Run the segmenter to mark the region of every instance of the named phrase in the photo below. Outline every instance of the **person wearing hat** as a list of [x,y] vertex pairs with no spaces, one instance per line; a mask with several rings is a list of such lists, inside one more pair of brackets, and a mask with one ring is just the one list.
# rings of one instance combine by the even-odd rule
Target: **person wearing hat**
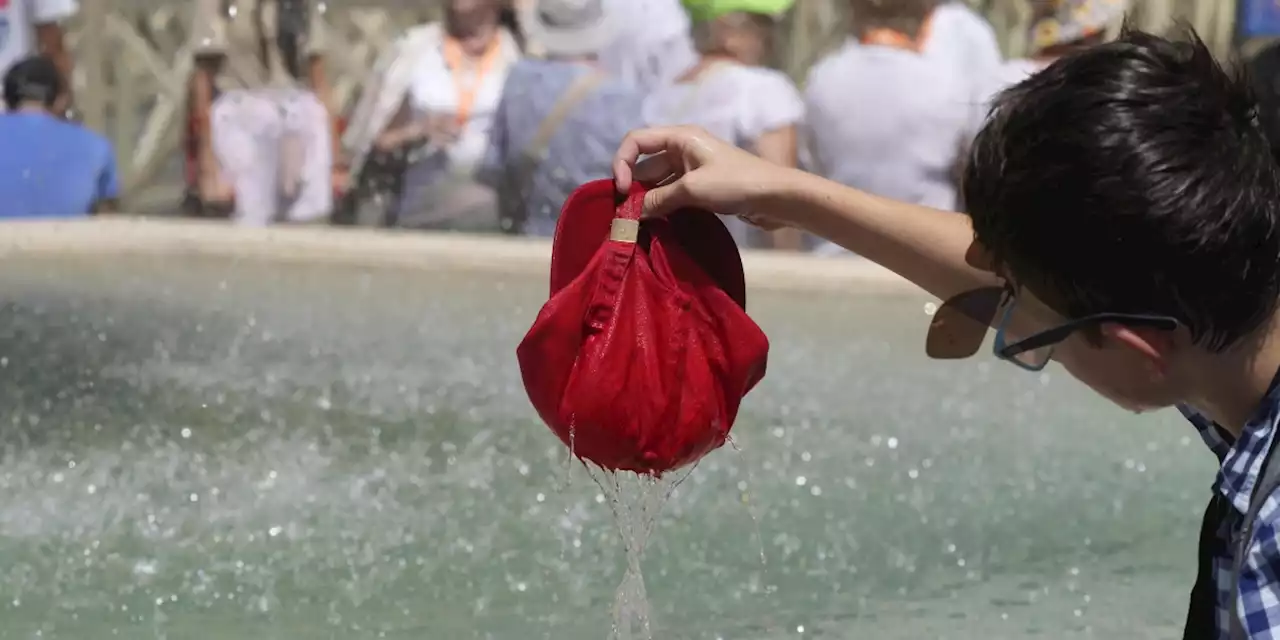
[[580,184],[609,177],[612,151],[629,130],[642,126],[640,111],[643,94],[631,84],[604,69],[598,55],[615,40],[621,23],[608,0],[533,0],[521,6],[518,15],[522,32],[542,50],[542,59],[527,58],[515,63],[504,84],[480,178],[498,191],[503,227],[506,232],[548,237],[554,234],[559,211],[567,196]]
[[[971,80],[924,51],[937,0],[851,0],[856,32],[843,46],[814,65],[805,86],[806,121],[804,127],[810,170],[837,182],[875,194],[945,210],[957,209],[957,188],[954,171],[978,121]],[[813,250],[823,254],[843,254],[845,250],[829,242],[816,242]]]
[[993,94],[1023,80],[1046,67],[1060,57],[1073,51],[1105,42],[1110,31],[1122,21],[1129,7],[1129,0],[1038,0],[1028,38],[1029,56],[1007,61],[999,69],[993,79],[994,87],[987,94]]
[[[798,90],[785,74],[765,66],[771,55],[776,20],[794,5],[794,0],[683,0],[693,22],[694,43],[699,53],[699,60],[671,84],[653,91],[644,101],[643,116],[648,125],[696,124],[780,166],[793,167],[797,164],[797,127],[804,118],[804,106]],[[727,223],[740,245],[798,249],[800,244],[799,236],[788,231],[766,235],[740,221],[729,219]]]
[[45,56],[34,56],[19,61],[9,68],[3,79],[4,112],[0,114],[0,183],[0,218],[77,217],[114,209],[120,191],[114,149],[105,137],[63,117],[69,98],[61,73],[53,59]]

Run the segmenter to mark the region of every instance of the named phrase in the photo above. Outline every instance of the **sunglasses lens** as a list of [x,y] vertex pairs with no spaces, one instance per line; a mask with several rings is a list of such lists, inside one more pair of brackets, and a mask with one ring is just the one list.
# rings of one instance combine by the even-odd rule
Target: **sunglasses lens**
[[1014,355],[1012,359],[1016,361],[1022,366],[1029,369],[1036,370],[1044,368],[1051,358],[1054,350],[1054,345],[1053,345],[1022,352]]
[[974,355],[982,345],[988,329],[991,325],[1000,302],[1003,291],[1001,287],[990,287],[969,291],[959,294],[944,302],[932,317],[926,340],[926,354],[935,359],[962,359]]

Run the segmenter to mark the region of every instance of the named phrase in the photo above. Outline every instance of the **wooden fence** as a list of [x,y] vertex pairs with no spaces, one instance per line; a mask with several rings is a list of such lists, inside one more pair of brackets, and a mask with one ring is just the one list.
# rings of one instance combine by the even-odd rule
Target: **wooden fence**
[[[192,45],[188,37],[191,0],[88,0],[71,28],[70,41],[77,62],[76,99],[88,125],[107,134],[117,147],[127,203],[135,207],[177,205],[179,194],[178,165],[187,81],[192,69]],[[440,0],[334,0],[324,10],[335,42],[328,64],[340,105],[349,103],[374,60],[406,26],[439,16]],[[847,21],[842,0],[800,0],[783,25],[781,66],[799,80],[819,56],[836,46],[844,36]],[[1144,28],[1160,30],[1182,18],[1194,24],[1215,50],[1225,53],[1230,47],[1236,0],[1135,0],[1134,20]],[[1031,0],[971,0],[993,22],[1006,54],[1018,55],[1024,46]]]

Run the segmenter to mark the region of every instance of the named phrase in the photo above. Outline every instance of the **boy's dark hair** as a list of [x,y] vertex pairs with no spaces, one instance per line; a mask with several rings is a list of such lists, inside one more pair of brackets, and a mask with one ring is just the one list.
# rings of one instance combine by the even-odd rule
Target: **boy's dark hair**
[[1280,41],[1267,46],[1250,59],[1246,67],[1249,73],[1252,88],[1257,99],[1259,121],[1265,134],[1271,142],[1272,156],[1280,161]]
[[24,103],[34,101],[38,102],[46,107],[53,107],[59,97],[63,95],[65,89],[61,75],[52,59],[45,56],[32,56],[21,60],[12,66],[6,73],[3,80],[3,94],[6,107],[10,110],[16,109]]
[[1177,42],[1125,27],[1118,40],[1069,55],[997,97],[988,121],[974,141],[961,190],[977,238],[1003,272],[1070,318],[1108,311],[1169,315],[1185,323],[1199,346],[1221,351],[1268,321],[1280,297],[1280,173],[1258,121],[1254,99],[1245,79],[1228,75],[1190,28],[1184,41]]
[[940,0],[851,0],[850,9],[855,33],[860,35],[871,29],[888,29],[900,32],[915,38],[933,10],[940,4]]

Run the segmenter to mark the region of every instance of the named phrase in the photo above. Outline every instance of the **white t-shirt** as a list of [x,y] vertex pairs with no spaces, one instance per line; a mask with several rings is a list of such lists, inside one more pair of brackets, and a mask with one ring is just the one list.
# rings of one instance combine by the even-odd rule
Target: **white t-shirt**
[[0,76],[7,72],[12,65],[24,58],[36,53],[35,25],[54,23],[71,18],[77,12],[78,6],[77,0],[0,0]]
[[[772,69],[744,65],[732,62],[720,62],[702,71],[693,81],[667,85],[654,90],[643,102],[642,117],[648,126],[691,124],[703,127],[717,137],[754,152],[755,143],[762,135],[781,128],[800,124],[804,116],[804,104],[797,89],[785,74]],[[725,224],[741,247],[761,243],[761,233],[736,217],[724,217]]]
[[818,63],[812,70],[805,89],[806,119],[804,137],[812,166],[805,167],[824,177],[874,194],[946,210],[955,209],[957,196],[952,169],[977,128],[968,81],[954,74],[951,67],[930,56],[900,49],[851,43]]
[[647,126],[690,124],[702,126],[713,134],[742,148],[752,150],[755,142],[761,135],[780,128],[799,124],[804,118],[804,104],[797,89],[786,75],[773,69],[724,62],[706,69],[693,81],[674,84],[654,90],[645,100],[642,113]]
[[[471,173],[483,159],[495,115],[509,68],[520,58],[520,51],[509,34],[504,33],[499,36],[501,42],[498,57],[490,68],[478,79],[474,73],[469,73],[460,78],[462,86],[475,92],[468,119],[458,139],[445,149],[450,173]],[[428,114],[454,114],[459,110],[461,95],[457,81],[447,63],[441,46],[429,47],[423,58],[417,62],[408,93],[409,106],[416,116]]]

